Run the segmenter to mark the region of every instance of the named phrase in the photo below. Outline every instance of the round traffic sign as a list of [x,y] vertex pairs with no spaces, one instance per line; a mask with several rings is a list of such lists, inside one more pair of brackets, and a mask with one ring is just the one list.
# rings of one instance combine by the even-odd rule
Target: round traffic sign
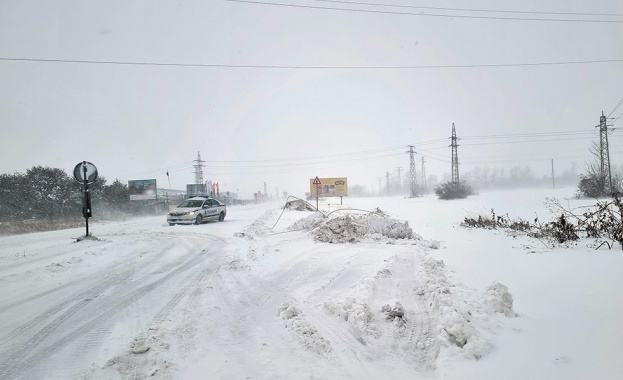
[[97,169],[95,165],[87,161],[83,161],[75,166],[73,173],[75,180],[81,183],[87,182],[88,184],[92,183],[96,181],[98,177],[98,173]]

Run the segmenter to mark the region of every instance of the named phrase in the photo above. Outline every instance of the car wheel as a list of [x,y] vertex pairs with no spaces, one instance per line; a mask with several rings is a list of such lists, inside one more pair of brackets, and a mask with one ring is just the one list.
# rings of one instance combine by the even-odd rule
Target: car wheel
[[224,211],[223,213],[222,211],[219,215],[218,221],[222,222],[223,220],[224,222],[225,215]]
[[202,215],[198,215],[196,218],[195,223],[197,225],[201,224],[203,222],[203,218]]
[[169,223],[170,226],[174,226],[176,224],[174,223]]

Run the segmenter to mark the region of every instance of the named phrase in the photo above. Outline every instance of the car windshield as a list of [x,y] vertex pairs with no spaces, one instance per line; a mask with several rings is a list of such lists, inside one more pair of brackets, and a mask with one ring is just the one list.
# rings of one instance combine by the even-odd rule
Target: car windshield
[[204,201],[202,200],[186,200],[184,201],[178,205],[178,207],[183,208],[197,208],[201,207]]

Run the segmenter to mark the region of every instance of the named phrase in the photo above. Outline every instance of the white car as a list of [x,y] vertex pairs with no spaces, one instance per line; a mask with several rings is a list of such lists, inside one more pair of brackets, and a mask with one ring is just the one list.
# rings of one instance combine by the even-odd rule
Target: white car
[[167,221],[169,225],[182,224],[200,224],[205,221],[214,220],[223,221],[226,215],[226,206],[217,200],[209,197],[194,197],[185,200],[179,204],[176,208],[167,214]]

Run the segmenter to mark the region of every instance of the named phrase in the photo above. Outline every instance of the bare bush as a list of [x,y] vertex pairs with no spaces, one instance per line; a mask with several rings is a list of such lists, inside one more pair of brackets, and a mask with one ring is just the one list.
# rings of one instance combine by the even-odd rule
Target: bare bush
[[542,223],[536,218],[531,222],[521,219],[511,219],[508,215],[498,216],[491,209],[491,216],[465,217],[461,225],[467,227],[491,229],[501,228],[525,233],[529,236],[541,239],[547,239],[555,241],[560,244],[577,241],[583,238],[590,238],[595,239],[597,248],[606,245],[611,249],[615,243],[619,243],[623,250],[623,201],[615,194],[609,201],[597,201],[596,205],[574,209],[562,206],[557,199],[547,198],[546,203],[551,213],[558,216],[550,222]]

